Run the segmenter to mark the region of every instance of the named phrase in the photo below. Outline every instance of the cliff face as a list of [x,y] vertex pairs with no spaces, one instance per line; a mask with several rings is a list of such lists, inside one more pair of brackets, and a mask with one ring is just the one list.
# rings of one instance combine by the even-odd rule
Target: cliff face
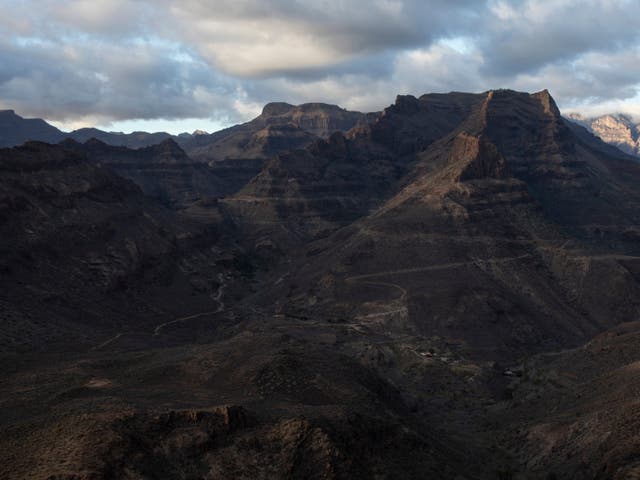
[[366,124],[368,116],[359,112],[349,111],[334,105],[319,103],[309,103],[296,106],[284,103],[270,103],[265,106],[261,115],[255,120],[271,125],[293,125],[306,131],[317,137],[326,138],[336,131],[347,131],[356,126]]
[[357,126],[366,124],[371,115],[348,111],[334,105],[315,103],[304,104],[296,106],[285,103],[270,103],[265,106],[261,115],[249,122],[209,135],[201,135],[183,144],[189,155],[202,161],[215,162],[227,159],[266,159],[275,154],[289,150],[304,147],[319,138],[326,138],[336,131],[347,131]]

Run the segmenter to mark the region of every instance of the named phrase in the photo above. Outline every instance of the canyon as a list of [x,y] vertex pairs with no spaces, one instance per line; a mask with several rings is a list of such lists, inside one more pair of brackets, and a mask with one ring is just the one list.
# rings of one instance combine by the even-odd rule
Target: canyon
[[63,134],[42,121],[22,120],[4,111],[0,153],[0,412],[0,477],[10,479],[284,478],[627,479],[640,475],[636,370],[640,357],[640,159],[615,147],[627,142],[607,120],[588,127],[563,116],[548,91],[534,93],[494,90],[482,93],[402,95],[380,113],[364,114],[325,104],[267,104],[258,118],[216,133],[158,137]]

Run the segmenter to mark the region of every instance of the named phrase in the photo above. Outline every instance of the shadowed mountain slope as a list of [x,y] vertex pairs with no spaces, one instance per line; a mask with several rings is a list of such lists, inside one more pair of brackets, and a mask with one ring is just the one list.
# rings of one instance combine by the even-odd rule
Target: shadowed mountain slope
[[261,114],[249,122],[231,127],[209,135],[199,135],[180,142],[183,147],[192,158],[208,163],[227,184],[232,186],[234,192],[239,190],[260,171],[266,161],[277,154],[305,147],[319,138],[324,138],[336,131],[346,131],[358,125],[365,124],[374,114],[367,115],[357,112],[351,112],[334,105],[315,103],[295,106],[284,103],[270,103],[265,106]]
[[215,293],[221,268],[214,265],[223,250],[216,246],[221,237],[221,218],[203,225],[177,214],[145,195],[134,183],[119,176],[108,169],[97,166],[82,155],[54,145],[31,142],[21,147],[0,150],[0,227],[1,233],[0,252],[2,327],[0,351],[3,355],[32,350],[56,351],[96,344],[98,339],[123,331],[150,328],[162,319],[171,320],[175,300],[187,298],[195,310],[200,305],[218,306],[209,294]]
[[175,137],[165,132],[156,132],[152,133],[144,132],[134,132],[127,134],[116,132],[107,132],[94,128],[83,128],[72,131],[64,136],[80,143],[84,143],[92,139],[96,139],[108,145],[125,147],[133,149],[138,149],[158,144],[168,139]]
[[159,144],[134,150],[124,147],[110,146],[96,139],[92,139],[83,144],[68,139],[60,144],[66,148],[86,155],[88,159],[97,164],[108,168],[137,184],[145,194],[157,199],[167,206],[183,209],[200,200],[214,199],[229,192],[222,180],[215,175],[207,165],[191,160],[175,141],[168,139]]

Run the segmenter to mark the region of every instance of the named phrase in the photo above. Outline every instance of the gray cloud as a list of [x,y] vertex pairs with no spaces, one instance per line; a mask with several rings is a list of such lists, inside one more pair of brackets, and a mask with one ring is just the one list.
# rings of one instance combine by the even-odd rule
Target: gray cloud
[[484,33],[479,41],[486,59],[483,71],[489,74],[499,73],[505,75],[533,72],[551,63],[571,61],[580,55],[591,52],[613,52],[638,45],[640,41],[640,17],[637,13],[637,2],[626,0],[521,0],[514,2],[498,1],[492,2],[485,23]]
[[262,103],[273,100],[297,102],[319,100],[365,110],[380,109],[392,101],[396,93],[461,90],[478,91],[501,87],[535,90],[549,88],[560,104],[576,109],[615,105],[640,112],[640,23],[636,0],[353,0],[349,2],[334,0],[181,0],[0,0],[0,107],[13,108],[26,115],[40,116],[53,120],[87,124],[132,119],[216,118],[228,122],[240,121],[256,113]]
[[232,121],[240,121],[243,117],[236,114],[232,97],[236,94],[237,82],[213,71],[206,63],[192,59],[179,49],[145,42],[112,43],[85,39],[72,45],[56,43],[30,43],[19,45],[0,41],[0,107],[14,108],[23,114],[38,116],[62,122],[85,119],[91,123],[127,119],[213,117],[215,113]]
[[430,43],[441,36],[470,27],[472,20],[476,15],[472,7],[479,4],[473,0],[354,0],[347,2],[328,0],[323,1],[279,0],[268,2],[253,0],[217,1],[212,9],[211,3],[190,0],[168,9],[185,36],[211,64],[229,73],[245,77],[265,77],[294,75],[306,71],[316,71],[357,60],[359,56],[374,56]]

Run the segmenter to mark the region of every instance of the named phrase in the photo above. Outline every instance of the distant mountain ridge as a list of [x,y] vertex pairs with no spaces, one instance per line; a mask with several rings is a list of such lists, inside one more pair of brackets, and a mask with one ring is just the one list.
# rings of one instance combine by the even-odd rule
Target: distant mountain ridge
[[[107,132],[94,128],[82,128],[69,132],[65,132],[51,125],[41,118],[23,118],[13,110],[0,110],[0,148],[17,146],[29,141],[38,141],[50,143],[57,143],[69,138],[81,143],[93,138],[97,139],[114,146],[125,146],[131,148],[140,148],[159,143],[164,140],[173,136],[165,132],[150,133],[146,132],[134,132],[127,134],[120,132]],[[191,134],[185,134],[190,139]]]
[[[0,110],[0,148],[17,146],[29,141],[41,141],[51,143],[58,143],[68,138],[83,143],[94,138],[108,145],[136,149],[158,144],[170,137],[193,158],[207,163],[231,160],[265,160],[275,154],[289,150],[304,147],[318,138],[326,139],[336,131],[346,132],[354,128],[363,127],[375,120],[379,113],[363,113],[344,109],[336,105],[321,103],[307,103],[296,106],[285,102],[272,102],[265,105],[260,115],[252,120],[212,133],[200,130],[172,135],[166,132],[152,132],[136,131],[131,133],[109,132],[90,127],[82,128],[69,132],[62,131],[40,118],[23,118],[13,110]],[[583,126],[607,143],[631,155],[640,156],[640,124],[628,115],[617,113],[589,117],[576,113],[570,113],[565,116],[570,120]]]
[[60,130],[41,119],[35,118],[30,119],[24,118],[16,114],[14,110],[0,110],[0,147],[10,147],[20,145],[30,140],[52,143],[56,143],[64,139],[64,134]]
[[29,141],[41,141],[55,144],[69,138],[82,144],[93,138],[109,145],[137,149],[157,144],[170,138],[180,145],[191,156],[205,162],[234,158],[247,159],[266,158],[273,154],[286,150],[305,146],[317,138],[326,138],[335,131],[346,131],[357,125],[363,125],[376,115],[349,111],[335,105],[319,103],[309,103],[296,106],[281,102],[267,104],[264,108],[262,114],[250,121],[210,134],[202,130],[174,135],[164,132],[148,132],[138,131],[127,134],[120,132],[108,132],[95,128],[82,128],[67,133],[38,118],[23,118],[13,110],[0,110],[0,148],[17,146]]
[[625,152],[636,156],[640,156],[640,123],[636,123],[630,116],[619,113],[609,114],[594,117],[585,117],[579,114],[569,114],[568,118],[573,121],[582,125],[606,142],[616,147]]

